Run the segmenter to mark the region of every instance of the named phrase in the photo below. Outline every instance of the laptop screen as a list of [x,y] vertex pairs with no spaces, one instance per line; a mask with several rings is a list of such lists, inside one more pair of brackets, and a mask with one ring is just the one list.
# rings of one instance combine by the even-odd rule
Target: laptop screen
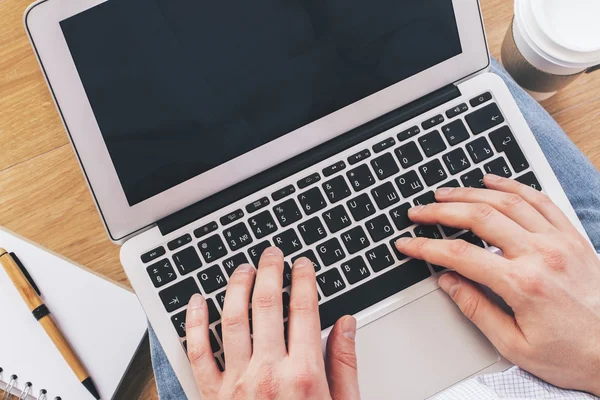
[[451,0],[294,0],[290,1],[260,0],[234,2],[175,0],[110,0],[62,21],[61,27],[128,202],[132,206],[374,93],[460,54],[462,50]]

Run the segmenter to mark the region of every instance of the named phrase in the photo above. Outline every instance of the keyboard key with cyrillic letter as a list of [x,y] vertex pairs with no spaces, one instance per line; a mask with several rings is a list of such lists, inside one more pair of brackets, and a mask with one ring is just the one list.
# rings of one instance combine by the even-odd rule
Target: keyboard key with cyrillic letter
[[317,281],[324,295],[328,297],[343,290],[346,286],[338,269],[337,268],[333,268],[318,276],[317,277]]
[[206,294],[209,294],[213,292],[226,286],[227,285],[227,281],[224,274],[222,273],[221,268],[217,265],[215,265],[202,271],[198,274],[198,278]]

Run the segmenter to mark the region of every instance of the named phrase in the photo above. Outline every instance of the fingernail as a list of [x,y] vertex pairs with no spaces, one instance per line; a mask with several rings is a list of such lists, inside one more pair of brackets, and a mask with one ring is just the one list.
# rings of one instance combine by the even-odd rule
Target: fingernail
[[269,247],[264,250],[263,255],[269,256],[273,256],[278,255],[282,252],[277,247],[271,246],[273,247]]
[[342,326],[341,326],[344,336],[353,341],[355,340],[356,333],[357,323],[355,318],[350,316],[351,317],[347,317],[342,323]]
[[438,284],[450,297],[454,297],[455,293],[456,293],[460,286],[460,282],[458,278],[453,274],[446,274],[439,278]]
[[252,274],[255,270],[254,267],[249,264],[241,264],[236,268],[235,272],[246,273]]
[[409,212],[415,214],[421,211],[425,206],[421,205],[420,206],[416,206],[409,209]]
[[293,265],[294,268],[300,268],[307,267],[310,265],[312,265],[312,262],[308,259],[305,257],[303,257],[299,259],[295,261],[295,262]]
[[191,297],[188,307],[193,310],[200,309],[204,307],[206,303],[204,299],[200,294],[196,294]]
[[453,190],[454,192],[454,188],[446,187],[445,188],[441,188],[436,191],[436,194],[443,195],[441,196],[446,196],[450,194]]
[[399,246],[403,246],[408,244],[413,238],[411,237],[404,237],[402,238],[401,238],[396,241],[396,245]]
[[498,182],[502,180],[503,179],[499,176],[492,174],[487,174],[485,177],[485,179],[491,182]]

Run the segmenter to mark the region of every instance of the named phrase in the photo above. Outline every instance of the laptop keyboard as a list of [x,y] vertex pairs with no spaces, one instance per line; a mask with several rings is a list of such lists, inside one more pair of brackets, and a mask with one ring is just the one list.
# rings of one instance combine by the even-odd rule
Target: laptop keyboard
[[322,330],[332,326],[339,317],[359,312],[440,272],[444,268],[406,257],[395,249],[394,243],[399,237],[416,236],[436,239],[459,238],[485,248],[484,242],[472,233],[442,226],[415,226],[406,216],[410,207],[435,202],[434,191],[440,187],[483,187],[483,176],[488,173],[513,178],[538,190],[543,190],[490,92],[460,104],[393,136],[383,134],[380,142],[342,159],[333,157],[329,166],[276,190],[268,197],[252,199],[244,209],[236,210],[142,255],[141,259],[178,335],[185,347],[185,307],[193,294],[200,293],[207,298],[211,327],[211,343],[219,364],[223,369],[220,320],[228,279],[239,265],[247,262],[256,266],[264,249],[272,245],[279,247],[285,255],[284,282],[282,292],[286,319],[291,279],[291,266],[297,258],[308,257],[316,269]]

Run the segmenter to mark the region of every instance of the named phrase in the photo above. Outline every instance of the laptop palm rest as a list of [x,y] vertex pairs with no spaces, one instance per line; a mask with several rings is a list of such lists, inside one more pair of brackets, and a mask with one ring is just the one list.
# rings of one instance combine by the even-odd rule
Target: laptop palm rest
[[494,348],[473,324],[463,316],[458,308],[444,292],[438,290],[391,313],[359,329],[357,336],[357,349],[361,395],[363,399],[400,399],[405,400],[424,399],[482,370],[499,361],[500,357]]

